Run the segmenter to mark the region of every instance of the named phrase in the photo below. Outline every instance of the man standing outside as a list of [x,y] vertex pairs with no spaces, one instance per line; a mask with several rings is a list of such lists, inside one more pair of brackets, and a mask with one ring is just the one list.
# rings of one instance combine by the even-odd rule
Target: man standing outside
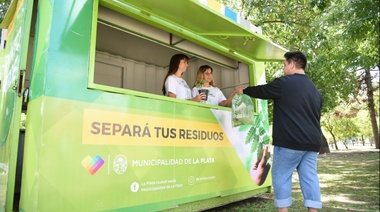
[[298,172],[300,184],[304,200],[304,206],[307,207],[309,212],[316,211],[322,208],[319,180],[317,173],[317,154],[320,148],[322,135],[320,125],[320,121],[322,102],[321,94],[314,84],[305,74],[305,70],[307,62],[306,57],[301,51],[286,52],[283,70],[285,76],[280,77],[265,85],[252,86],[244,88],[240,87],[236,89],[236,93],[243,93],[255,98],[268,99],[274,99],[273,124],[273,145],[274,147],[272,177],[274,193],[274,202],[279,212],[287,212],[292,203],[292,175],[295,169]]

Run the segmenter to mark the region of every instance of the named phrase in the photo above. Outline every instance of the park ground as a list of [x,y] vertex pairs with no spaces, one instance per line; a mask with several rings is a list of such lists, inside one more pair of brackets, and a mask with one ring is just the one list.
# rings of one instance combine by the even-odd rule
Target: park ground
[[[347,150],[344,146],[339,146],[339,150],[330,149],[331,153],[320,155],[318,157],[318,170],[320,181],[322,197],[323,207],[320,211],[333,212],[354,211],[369,212],[379,212],[379,150],[370,145],[364,146],[355,144],[355,146],[349,145]],[[220,207],[209,210],[207,212],[238,212],[258,211],[263,212],[268,211],[277,211],[273,204],[273,192],[259,195],[255,197]],[[293,176],[293,205],[289,208],[289,212],[308,211],[303,205],[302,195],[298,181],[298,176],[296,171]]]

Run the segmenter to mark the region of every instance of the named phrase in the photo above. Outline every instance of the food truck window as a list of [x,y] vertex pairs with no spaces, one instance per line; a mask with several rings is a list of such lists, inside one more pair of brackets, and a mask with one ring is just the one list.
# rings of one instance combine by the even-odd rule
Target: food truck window
[[163,95],[161,91],[163,80],[167,72],[170,59],[174,54],[181,53],[188,55],[190,59],[188,68],[183,77],[191,88],[194,83],[198,67],[205,64],[212,66],[214,70],[214,77],[218,87],[222,90],[226,97],[239,85],[245,86],[249,84],[248,65],[235,60],[160,29],[144,23],[120,13],[99,5],[96,27],[96,31],[93,36],[97,38],[94,50],[93,69],[90,68],[89,81],[89,87],[95,89],[99,89],[112,92],[131,93],[140,95],[151,94]]

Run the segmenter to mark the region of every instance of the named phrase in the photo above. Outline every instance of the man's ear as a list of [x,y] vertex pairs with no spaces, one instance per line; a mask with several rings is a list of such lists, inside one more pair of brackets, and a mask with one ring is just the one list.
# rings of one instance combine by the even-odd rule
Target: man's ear
[[297,67],[295,67],[295,62],[293,61],[291,61],[290,64],[289,64],[291,69],[293,70]]

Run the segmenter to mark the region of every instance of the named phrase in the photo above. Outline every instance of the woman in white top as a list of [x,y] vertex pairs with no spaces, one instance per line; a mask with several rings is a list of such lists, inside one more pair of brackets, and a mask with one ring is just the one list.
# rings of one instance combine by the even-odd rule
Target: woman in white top
[[195,84],[192,90],[192,95],[194,96],[198,95],[200,89],[205,89],[209,90],[207,101],[203,101],[204,103],[222,106],[226,106],[226,107],[230,105],[234,96],[235,92],[232,92],[230,96],[229,96],[227,100],[226,98],[220,89],[216,86],[212,75],[213,71],[212,67],[211,67],[207,65],[203,65],[199,67]]
[[170,97],[182,99],[192,100],[193,101],[200,102],[204,94],[199,94],[192,98],[191,90],[187,83],[182,77],[182,74],[187,70],[189,57],[183,54],[177,54],[172,56],[171,61],[170,59],[169,69],[164,81],[162,89],[164,95]]

